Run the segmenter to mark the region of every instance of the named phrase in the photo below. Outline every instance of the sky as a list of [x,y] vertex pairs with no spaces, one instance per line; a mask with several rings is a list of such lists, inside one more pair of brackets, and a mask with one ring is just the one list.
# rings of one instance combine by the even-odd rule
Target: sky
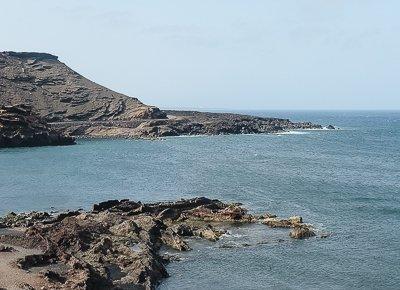
[[400,109],[400,0],[200,0],[116,0],[112,1],[70,0],[0,0],[0,51],[30,51],[47,52],[57,55],[59,59],[81,74],[98,83],[122,93],[139,98],[143,102],[165,108],[188,108],[245,110],[254,109],[258,110],[383,109]]

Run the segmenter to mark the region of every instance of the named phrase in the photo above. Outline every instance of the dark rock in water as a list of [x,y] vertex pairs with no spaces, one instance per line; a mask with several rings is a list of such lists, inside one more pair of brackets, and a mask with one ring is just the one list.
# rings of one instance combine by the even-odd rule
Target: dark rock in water
[[275,217],[273,218],[267,218],[262,221],[262,223],[272,228],[292,228],[291,232],[289,234],[290,237],[296,239],[301,239],[310,237],[315,236],[315,234],[310,225],[306,224],[303,224],[303,218],[300,216],[294,216],[287,219],[279,219]]
[[298,216],[294,216],[287,219],[279,219],[275,217],[271,217],[271,218],[268,217],[262,221],[262,223],[267,225],[272,228],[288,228],[297,226],[301,224],[302,224],[303,221],[302,217]]
[[329,125],[328,124],[327,129],[331,130],[335,130],[335,127],[333,125]]
[[[42,219],[39,221],[42,222],[44,224],[49,224],[57,222],[61,222],[64,219],[68,217],[76,216],[80,214],[81,212],[81,210],[77,210],[79,211],[69,211],[61,213],[55,217],[51,217]],[[46,212],[45,214],[47,214]]]
[[68,145],[76,144],[73,137],[69,137],[53,130],[39,117],[34,114],[29,106],[23,105],[17,105],[15,106],[6,106],[0,107],[0,148],[11,147],[22,147],[45,146]]
[[[28,270],[32,267],[49,267],[41,274],[47,289],[155,289],[161,280],[169,276],[164,265],[172,259],[160,254],[163,245],[183,252],[191,249],[185,237],[197,237],[216,242],[226,231],[222,226],[234,226],[240,223],[260,223],[260,217],[251,215],[239,203],[227,204],[217,200],[201,197],[177,202],[164,202],[145,204],[127,200],[112,200],[97,204],[92,212],[80,212],[74,211],[59,218],[54,218],[49,221],[48,215],[35,213],[27,214],[10,214],[1,220],[8,226],[24,226],[26,231],[11,231],[7,234],[0,235],[0,243],[15,245],[27,245],[39,249],[44,253],[24,256],[18,263],[20,268]],[[300,217],[293,217],[285,220],[295,226],[291,235],[295,238],[301,238],[312,235],[311,230],[304,225]],[[54,272],[50,265],[62,265],[64,272]],[[246,243],[240,245],[246,247],[251,245]]]
[[219,230],[215,228],[211,225],[207,224],[203,226],[199,226],[184,224],[180,224],[171,228],[173,232],[180,236],[189,237],[194,236],[198,237],[212,241],[217,241],[222,235],[226,233],[226,231],[224,230]]
[[0,222],[3,226],[1,227],[25,227],[34,225],[35,223],[44,221],[50,217],[49,213],[43,212],[37,212],[23,213],[17,214],[13,212],[12,212],[7,215],[3,217],[0,217]]
[[291,238],[298,239],[302,239],[312,237],[316,235],[314,231],[309,228],[311,227],[305,226],[295,226],[291,231],[289,235]]
[[107,200],[109,201],[102,202],[93,206],[93,210],[96,211],[101,211],[106,210],[110,208],[119,204],[120,204],[120,201],[118,200]]

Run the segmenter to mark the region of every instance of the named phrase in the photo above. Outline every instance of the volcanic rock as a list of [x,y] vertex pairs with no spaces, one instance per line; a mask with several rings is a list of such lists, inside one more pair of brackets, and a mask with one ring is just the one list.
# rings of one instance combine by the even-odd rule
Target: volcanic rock
[[[144,204],[127,200],[113,200],[97,204],[91,212],[74,211],[51,218],[46,214],[33,213],[29,214],[10,214],[2,219],[3,226],[9,227],[10,232],[0,236],[0,243],[40,249],[41,254],[28,254],[18,261],[19,267],[26,270],[39,266],[46,269],[40,273],[47,289],[154,289],[161,280],[169,276],[164,265],[170,260],[159,252],[163,245],[179,251],[188,251],[190,248],[187,237],[198,237],[216,242],[227,230],[220,228],[223,224],[233,226],[239,223],[260,223],[260,217],[251,215],[238,203],[227,204],[217,200],[201,197],[177,202],[164,202]],[[301,217],[292,217],[285,221],[292,223],[294,228],[291,237],[300,238],[312,236],[311,230],[303,224]],[[24,231],[14,231],[13,227],[23,227]],[[58,271],[54,272],[55,267]]]
[[74,138],[62,134],[52,129],[39,117],[32,112],[30,107],[25,105],[18,105],[14,106],[4,106],[0,107],[0,148],[9,147],[23,147],[44,146],[67,145],[75,144]]
[[290,237],[296,239],[302,239],[312,237],[316,235],[314,231],[308,227],[306,226],[297,226],[293,228],[289,234]]

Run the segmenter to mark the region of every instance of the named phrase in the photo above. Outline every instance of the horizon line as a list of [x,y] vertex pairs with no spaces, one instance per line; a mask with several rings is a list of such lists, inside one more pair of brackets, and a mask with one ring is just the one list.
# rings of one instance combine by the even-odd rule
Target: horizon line
[[324,111],[328,112],[329,111],[368,111],[382,111],[395,112],[400,111],[400,108],[389,109],[389,108],[350,108],[340,108],[342,109],[334,108],[333,109],[327,108],[264,108],[260,109],[244,108],[220,108],[198,107],[191,107],[169,106],[157,106],[162,110],[176,110],[199,111],[207,111],[205,110],[212,111],[287,111]]

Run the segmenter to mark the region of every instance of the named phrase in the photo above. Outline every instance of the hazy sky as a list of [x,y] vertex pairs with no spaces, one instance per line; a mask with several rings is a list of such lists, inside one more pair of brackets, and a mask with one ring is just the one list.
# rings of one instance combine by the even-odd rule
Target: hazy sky
[[55,0],[0,0],[0,50],[31,51],[49,52],[58,55],[60,60],[90,79],[115,90],[136,97],[147,103],[165,107],[247,109],[400,109],[400,0],[392,0],[202,0],[165,0],[161,1],[143,0],[86,1],[80,0],[59,1]]

